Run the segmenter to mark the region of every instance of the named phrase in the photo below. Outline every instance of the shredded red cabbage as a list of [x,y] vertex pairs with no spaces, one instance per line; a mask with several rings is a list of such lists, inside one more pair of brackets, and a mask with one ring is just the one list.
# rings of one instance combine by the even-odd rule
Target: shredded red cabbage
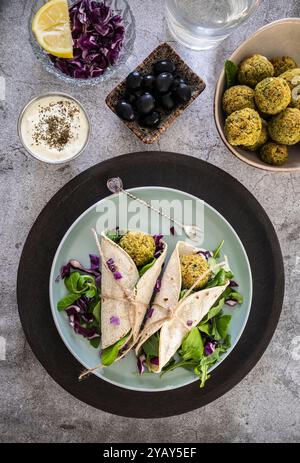
[[155,243],[155,250],[154,257],[157,258],[160,256],[164,248],[164,245],[162,241],[163,235],[159,234],[160,235],[155,235],[153,236]]
[[82,318],[77,315],[70,315],[69,318],[69,322],[72,328],[74,329],[75,333],[79,334],[85,337],[85,338],[92,339],[96,335],[98,336],[96,327],[84,327],[81,323],[81,319]]
[[192,320],[187,320],[186,324],[188,325],[186,326],[192,326],[193,322]]
[[216,342],[210,341],[206,341],[205,345],[204,346],[204,354],[207,356],[211,355],[214,351],[216,347]]
[[145,370],[145,362],[146,358],[144,354],[142,354],[139,358],[138,356],[137,363],[138,369],[140,374],[143,374]]
[[147,309],[146,316],[147,319],[152,317],[154,310],[154,308],[150,308],[150,307]]
[[120,272],[116,271],[113,275],[115,280],[118,280],[122,278],[122,276]]
[[212,253],[211,255],[210,251],[201,251],[203,250],[199,251],[196,253],[201,255],[207,260],[212,257]]
[[227,299],[225,302],[225,304],[229,305],[230,306],[235,306],[238,302],[235,300],[231,299]]
[[120,318],[116,316],[111,316],[110,319],[110,324],[111,324],[115,326],[119,326],[120,324]]
[[118,271],[113,259],[111,258],[107,260],[106,263],[109,269],[113,274],[115,280],[118,280],[122,278],[122,276],[120,272]]
[[51,60],[58,69],[71,77],[84,79],[97,77],[103,74],[107,68],[115,63],[119,56],[123,45],[125,34],[125,30],[122,17],[117,14],[108,6],[103,2],[88,0],[81,0],[69,7],[69,11],[73,44],[73,58],[69,59],[56,57],[49,54]]
[[161,287],[161,280],[162,279],[158,278],[155,285],[154,290],[155,293],[158,293],[160,291]]
[[233,280],[230,280],[229,285],[229,287],[238,287],[239,286],[238,283]]
[[155,365],[159,365],[159,357],[154,357],[150,359],[150,363],[151,363]]
[[115,271],[116,273],[117,269],[115,265],[114,260],[111,258],[107,260],[106,263],[110,271],[114,273]]
[[100,267],[100,260],[98,256],[90,254],[89,257],[90,257],[91,267],[89,268],[84,267],[80,262],[74,259],[70,260],[67,264],[62,266],[60,270],[60,275],[57,276],[55,280],[57,282],[61,279],[63,279],[69,276],[71,271],[71,269],[76,270],[82,271],[82,272],[93,275],[95,277],[97,286],[99,286],[101,280]]

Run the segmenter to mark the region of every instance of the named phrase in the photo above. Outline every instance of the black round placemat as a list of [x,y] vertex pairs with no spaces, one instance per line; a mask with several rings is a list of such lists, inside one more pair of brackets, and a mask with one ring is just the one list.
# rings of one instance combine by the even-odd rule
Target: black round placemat
[[[131,153],[108,160],[92,167],[79,175],[62,188],[48,203],[35,222],[25,243],[18,270],[17,294],[20,318],[26,337],[35,355],[53,379],[65,389],[83,402],[110,413],[131,417],[149,418],[170,416],[190,411],[205,405],[221,396],[238,383],[255,365],[267,347],[275,330],[281,312],[284,290],[284,271],[280,246],[272,224],[257,200],[236,180],[228,174],[212,165],[189,156],[166,152]],[[214,372],[204,388],[200,390],[197,382],[172,391],[149,393],[130,391],[110,384],[93,375],[84,381],[77,381],[82,367],[70,353],[59,336],[52,318],[49,300],[49,275],[55,252],[67,229],[82,212],[102,198],[107,196],[106,179],[120,175],[126,188],[142,186],[164,186],[186,191],[204,200],[219,211],[234,228],[243,242],[250,261],[253,278],[253,300],[249,318],[243,334],[236,347]]]

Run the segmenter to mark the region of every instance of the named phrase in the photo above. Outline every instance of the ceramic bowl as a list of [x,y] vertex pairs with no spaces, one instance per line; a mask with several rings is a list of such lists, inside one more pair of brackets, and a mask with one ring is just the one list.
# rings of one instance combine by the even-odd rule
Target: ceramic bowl
[[[300,68],[300,49],[299,45],[300,39],[300,18],[286,18],[281,20],[273,22],[265,26],[260,29],[238,47],[228,59],[238,64],[247,57],[253,54],[260,54],[270,58],[277,56],[289,56],[293,57]],[[276,172],[300,172],[300,144],[289,147],[289,160],[282,166],[277,167],[263,163],[255,153],[236,147],[230,145],[225,138],[224,129],[225,118],[222,108],[222,96],[225,89],[225,76],[223,69],[216,86],[214,105],[214,111],[216,127],[224,143],[231,152],[233,154],[243,161],[253,166],[258,168]]]

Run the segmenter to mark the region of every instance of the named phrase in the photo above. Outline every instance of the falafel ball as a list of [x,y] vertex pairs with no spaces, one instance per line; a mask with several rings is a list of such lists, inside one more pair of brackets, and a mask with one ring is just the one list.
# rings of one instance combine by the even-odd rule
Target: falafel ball
[[274,68],[274,77],[278,77],[279,76],[283,73],[287,71],[292,69],[297,68],[297,64],[294,59],[288,56],[286,56],[278,57],[278,56],[271,59],[270,60]]
[[152,236],[142,232],[129,231],[123,236],[119,242],[120,247],[124,249],[134,261],[137,267],[142,266],[146,264],[154,258],[155,248],[155,242]]
[[260,153],[260,157],[263,162],[267,163],[272,165],[279,166],[285,163],[288,158],[288,149],[286,145],[279,144],[272,142],[268,142],[261,148]]
[[255,101],[258,108],[262,113],[273,115],[277,114],[282,111],[290,104],[291,100],[291,91],[287,82],[283,79],[279,77],[271,77],[265,79],[258,83],[255,89]]
[[234,112],[227,117],[225,123],[225,135],[227,140],[230,144],[234,146],[243,145],[251,145],[255,144],[258,140],[260,136],[262,127],[262,121],[260,116],[256,110],[250,108],[246,108],[241,110]]
[[247,58],[240,63],[238,71],[238,80],[240,84],[247,85],[253,88],[261,81],[266,78],[274,76],[274,68],[271,62],[264,56],[256,54]]
[[254,94],[254,90],[249,87],[245,85],[237,85],[229,88],[224,92],[222,100],[222,104],[224,112],[229,115],[235,111],[240,110],[246,108],[250,108],[255,109]]
[[282,112],[277,115],[270,120],[268,125],[269,133],[270,137],[276,142],[280,144],[290,145],[294,145],[300,141],[300,110],[296,108],[287,108]]
[[195,289],[200,289],[206,285],[210,277],[209,266],[205,258],[199,254],[189,254],[181,257],[180,262],[181,267],[182,283],[182,289],[190,289],[202,274],[203,276],[195,287]]
[[292,97],[291,101],[290,106],[295,108],[300,109],[300,97],[299,92],[296,91],[296,95],[294,94],[295,92],[294,90],[296,86],[297,87],[299,88],[300,80],[300,68],[297,68],[287,71],[280,75],[280,77],[284,79],[288,84],[292,93]]
[[247,146],[247,145],[242,147],[250,151],[256,151],[260,149],[267,141],[269,137],[268,130],[268,126],[267,122],[263,119],[261,119],[262,121],[262,129],[258,140],[255,144]]

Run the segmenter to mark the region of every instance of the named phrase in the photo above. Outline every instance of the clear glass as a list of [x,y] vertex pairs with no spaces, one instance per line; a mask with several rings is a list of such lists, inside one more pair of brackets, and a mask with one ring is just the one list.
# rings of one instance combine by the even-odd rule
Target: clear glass
[[259,4],[259,0],[166,0],[166,17],[170,31],[176,40],[185,46],[194,50],[204,50],[212,48],[216,46],[229,35],[234,28],[243,22],[252,14]]
[[[135,20],[128,2],[125,0],[106,0],[106,4],[110,6],[117,13],[122,16],[125,29],[125,38],[119,58],[113,66],[107,68],[103,75],[94,78],[82,79],[74,78],[67,75],[55,67],[49,58],[48,54],[42,49],[36,40],[31,27],[33,18],[36,13],[48,0],[35,0],[33,3],[31,14],[29,18],[29,29],[30,41],[35,55],[38,60],[48,72],[63,80],[66,83],[83,87],[96,85],[111,77],[121,66],[125,64],[127,60],[132,53],[135,39]],[[69,6],[79,0],[68,0]],[[104,0],[95,0],[101,3]]]

